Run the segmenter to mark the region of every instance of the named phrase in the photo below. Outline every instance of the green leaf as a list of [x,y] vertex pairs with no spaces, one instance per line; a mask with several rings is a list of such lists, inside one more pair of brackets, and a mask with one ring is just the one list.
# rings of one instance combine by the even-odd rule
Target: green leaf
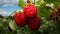
[[47,10],[45,6],[41,7],[38,8],[39,12],[38,10],[38,15],[42,17],[49,17],[50,15],[50,10],[48,8]]
[[45,3],[43,0],[36,0],[35,2],[35,6],[40,6]]
[[11,20],[9,23],[10,28],[14,31],[15,30],[18,28],[14,21]]
[[22,8],[24,8],[25,4],[26,3],[22,0],[19,0],[18,6]]
[[53,3],[55,8],[59,5],[60,5],[60,0],[43,0],[47,3]]
[[54,2],[54,6],[56,9],[59,4],[60,6],[60,0],[58,0]]
[[53,3],[57,0],[43,0],[47,3]]

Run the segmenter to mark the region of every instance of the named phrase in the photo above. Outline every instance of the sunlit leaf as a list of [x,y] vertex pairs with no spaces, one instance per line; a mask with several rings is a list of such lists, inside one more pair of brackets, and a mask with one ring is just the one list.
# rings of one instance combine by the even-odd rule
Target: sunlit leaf
[[22,0],[19,0],[18,6],[22,8],[24,8],[25,4],[26,3]]
[[11,20],[9,23],[9,25],[12,30],[16,30],[18,28],[15,23],[15,22]]

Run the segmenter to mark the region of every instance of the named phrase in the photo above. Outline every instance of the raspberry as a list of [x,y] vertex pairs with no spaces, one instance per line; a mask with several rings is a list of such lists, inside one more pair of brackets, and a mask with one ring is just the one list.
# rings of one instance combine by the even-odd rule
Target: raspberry
[[33,19],[29,19],[28,25],[30,30],[35,31],[39,29],[41,22],[41,21],[40,17],[36,17]]
[[28,5],[24,7],[24,12],[26,16],[26,17],[30,18],[34,18],[37,14],[37,10],[36,6],[35,6],[32,4],[28,4]]
[[23,12],[19,12],[15,14],[14,15],[14,20],[17,26],[21,27],[25,26],[26,22],[26,17],[24,13]]

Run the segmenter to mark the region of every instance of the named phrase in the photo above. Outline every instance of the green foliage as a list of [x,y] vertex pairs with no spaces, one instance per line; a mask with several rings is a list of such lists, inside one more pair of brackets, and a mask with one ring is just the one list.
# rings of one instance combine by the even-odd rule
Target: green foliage
[[44,0],[45,2],[49,3],[53,3],[57,0]]
[[39,15],[43,17],[49,17],[50,15],[50,10],[48,9],[44,6],[42,7],[38,7],[38,11],[39,9],[38,14]]
[[19,0],[18,6],[22,8],[24,8],[25,4],[26,3],[22,0]]
[[53,3],[55,8],[57,8],[58,5],[60,5],[60,0],[43,0],[47,3]]

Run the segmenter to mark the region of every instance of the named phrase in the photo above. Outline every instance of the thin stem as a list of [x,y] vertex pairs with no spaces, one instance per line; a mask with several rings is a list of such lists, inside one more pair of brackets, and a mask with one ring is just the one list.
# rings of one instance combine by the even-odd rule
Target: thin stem
[[15,10],[14,12],[13,12],[8,16],[10,16],[16,12]]

